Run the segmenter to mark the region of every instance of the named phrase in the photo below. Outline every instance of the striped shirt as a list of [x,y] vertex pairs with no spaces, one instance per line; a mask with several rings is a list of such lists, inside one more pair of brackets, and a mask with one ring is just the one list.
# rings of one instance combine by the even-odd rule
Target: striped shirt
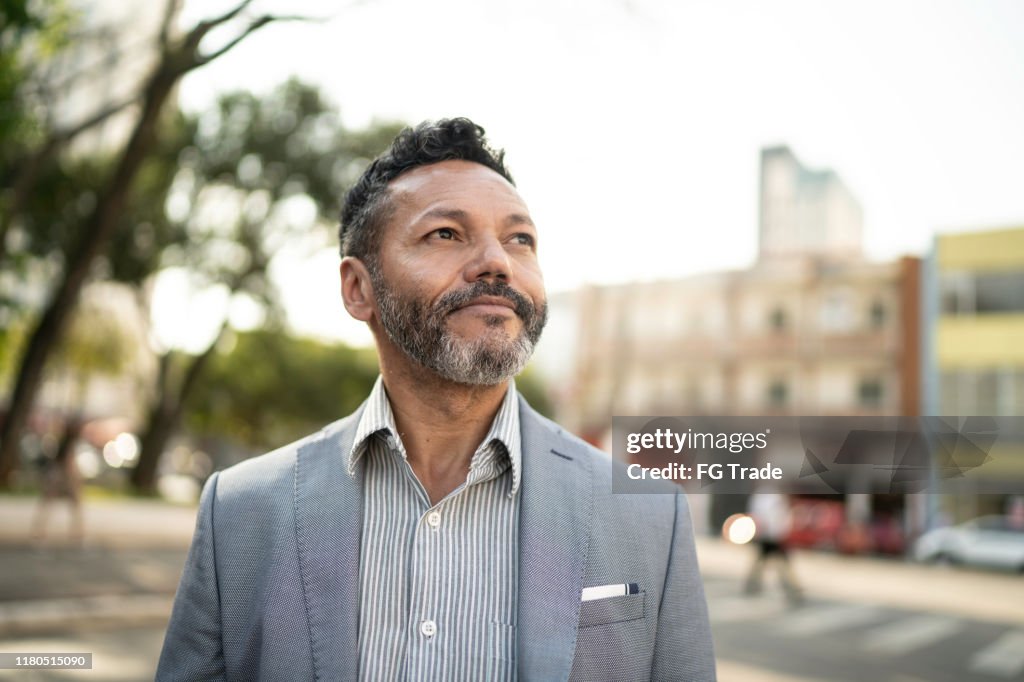
[[350,476],[363,458],[365,472],[360,571],[359,669],[362,680],[513,680],[518,579],[518,526],[521,455],[519,412],[512,381],[489,431],[472,457],[467,480],[434,506],[409,464],[381,378],[377,379],[359,423],[347,464]]

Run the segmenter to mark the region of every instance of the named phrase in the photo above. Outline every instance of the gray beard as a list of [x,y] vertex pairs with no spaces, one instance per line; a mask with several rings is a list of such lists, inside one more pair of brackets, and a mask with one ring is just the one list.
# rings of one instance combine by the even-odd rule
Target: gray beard
[[[371,280],[377,301],[381,324],[389,338],[411,358],[450,382],[469,385],[496,385],[520,373],[529,360],[548,318],[546,302],[538,308],[522,294],[503,282],[490,283],[482,280],[465,289],[446,294],[428,311],[418,300],[397,297],[374,268],[370,268]],[[523,329],[516,338],[509,339],[503,330],[505,319],[496,316],[485,319],[488,330],[475,339],[469,340],[460,339],[448,329],[447,315],[482,295],[502,297],[513,303],[515,312],[523,322]]]

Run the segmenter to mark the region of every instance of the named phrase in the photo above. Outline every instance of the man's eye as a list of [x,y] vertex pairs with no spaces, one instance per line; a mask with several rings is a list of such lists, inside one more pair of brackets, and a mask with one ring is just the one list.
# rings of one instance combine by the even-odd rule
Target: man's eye
[[536,243],[532,235],[525,233],[520,233],[515,235],[515,239],[516,243],[532,247]]
[[441,228],[435,231],[436,236],[442,239],[451,240],[455,238],[455,232],[450,228]]

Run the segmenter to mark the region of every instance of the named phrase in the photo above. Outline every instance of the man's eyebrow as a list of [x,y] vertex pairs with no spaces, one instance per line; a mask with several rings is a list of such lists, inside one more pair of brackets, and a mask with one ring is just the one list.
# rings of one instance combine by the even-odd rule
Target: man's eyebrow
[[[437,207],[429,210],[422,215],[422,219],[438,218],[462,222],[467,221],[470,215],[464,210],[455,208],[445,208]],[[535,226],[529,215],[521,213],[514,213],[507,216],[504,220],[505,226],[524,225]]]
[[534,223],[528,215],[519,213],[515,213],[506,217],[504,223],[508,226],[520,225],[525,224],[535,227]]
[[466,220],[468,216],[467,212],[461,209],[433,208],[423,214],[422,218],[426,219],[433,218],[440,218],[458,221],[462,221]]

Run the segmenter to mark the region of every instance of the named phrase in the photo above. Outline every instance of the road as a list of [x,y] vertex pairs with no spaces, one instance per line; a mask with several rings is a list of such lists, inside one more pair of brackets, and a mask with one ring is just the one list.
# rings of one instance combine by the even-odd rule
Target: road
[[[750,548],[730,546],[711,538],[698,538],[698,553],[709,603],[721,681],[726,682],[804,682],[808,680],[879,680],[885,682],[1024,680],[1024,577],[914,565],[896,561],[805,553],[796,555],[794,564],[808,598],[800,607],[790,608],[772,585],[759,597],[741,595],[740,585],[752,554]],[[31,546],[24,531],[31,511],[30,501],[0,496],[0,651],[93,652],[93,671],[1,671],[0,680],[152,680],[175,587],[181,572],[195,511],[149,502],[90,503],[87,519],[89,538],[85,549],[70,547],[55,539],[42,548]]]
[[1024,623],[1019,627],[938,613],[877,606],[845,601],[811,598],[797,608],[789,607],[779,593],[751,598],[740,594],[735,581],[711,576],[706,581],[717,655],[723,662],[722,679],[737,665],[733,679],[752,679],[738,671],[754,669],[770,671],[776,676],[765,679],[861,681],[865,679],[898,682],[925,680],[932,682],[959,682],[967,680],[1024,679]]
[[741,585],[754,553],[751,548],[733,546],[703,537],[697,541],[722,681],[771,682],[814,680],[856,680],[952,682],[1006,680],[1024,680],[1024,580],[1022,576],[905,563],[901,561],[797,552],[792,563],[808,598],[799,607],[788,606],[771,570],[767,574],[765,593],[752,597],[742,594]]

